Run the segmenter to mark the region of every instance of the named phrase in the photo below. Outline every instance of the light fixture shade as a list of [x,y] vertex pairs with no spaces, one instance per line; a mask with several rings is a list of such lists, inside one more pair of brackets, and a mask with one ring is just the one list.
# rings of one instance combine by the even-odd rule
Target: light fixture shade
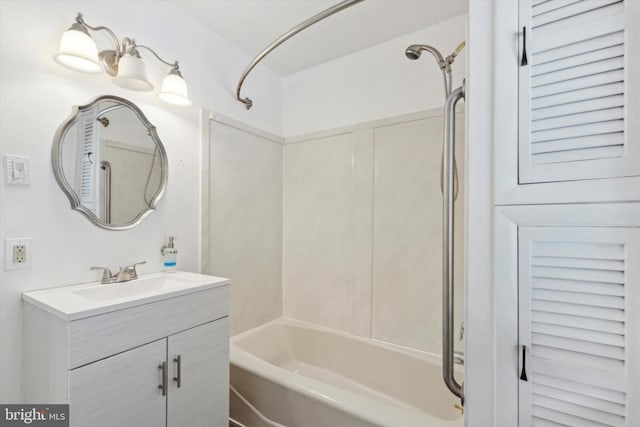
[[55,61],[64,66],[75,70],[90,73],[99,73],[103,71],[98,59],[98,52],[96,44],[87,32],[78,24],[74,24],[71,28],[64,33],[61,38],[59,52],[53,57]]
[[147,78],[145,62],[138,56],[132,55],[131,53],[127,53],[119,59],[118,66],[118,74],[113,78],[113,82],[117,85],[130,90],[141,91],[150,91],[154,88]]
[[188,106],[192,104],[188,96],[188,92],[186,83],[182,77],[182,76],[177,68],[173,68],[164,79],[162,84],[160,93],[157,95],[160,99],[167,103],[180,106]]

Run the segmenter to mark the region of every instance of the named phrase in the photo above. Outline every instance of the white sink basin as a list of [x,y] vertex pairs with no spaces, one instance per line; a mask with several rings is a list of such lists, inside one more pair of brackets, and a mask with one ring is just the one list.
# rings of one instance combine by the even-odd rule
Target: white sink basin
[[191,283],[197,282],[183,277],[177,278],[170,276],[148,277],[143,277],[127,282],[93,286],[88,288],[72,291],[72,293],[91,300],[98,301],[105,301],[126,298],[155,295],[182,288]]
[[39,307],[67,321],[79,319],[173,297],[230,284],[228,279],[212,276],[178,271],[174,273],[158,273],[139,276],[139,278],[128,282],[108,284],[90,283],[52,288],[33,291],[23,293],[23,300]]

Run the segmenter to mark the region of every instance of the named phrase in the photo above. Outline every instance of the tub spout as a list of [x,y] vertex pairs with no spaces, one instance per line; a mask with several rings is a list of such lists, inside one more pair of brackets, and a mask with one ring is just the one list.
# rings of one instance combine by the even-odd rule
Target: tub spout
[[465,357],[463,353],[459,352],[454,352],[453,356],[454,362],[455,364],[464,365]]

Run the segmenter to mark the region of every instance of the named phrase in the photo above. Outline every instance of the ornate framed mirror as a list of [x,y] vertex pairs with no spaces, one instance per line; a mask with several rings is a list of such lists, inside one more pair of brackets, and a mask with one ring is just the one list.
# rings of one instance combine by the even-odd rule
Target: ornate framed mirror
[[166,189],[168,178],[168,164],[166,152],[155,128],[136,105],[125,99],[114,96],[101,96],[86,105],[74,106],[71,116],[59,127],[54,139],[52,149],[52,162],[54,174],[59,185],[70,201],[72,209],[79,211],[97,226],[111,230],[123,230],[133,228],[155,209]]

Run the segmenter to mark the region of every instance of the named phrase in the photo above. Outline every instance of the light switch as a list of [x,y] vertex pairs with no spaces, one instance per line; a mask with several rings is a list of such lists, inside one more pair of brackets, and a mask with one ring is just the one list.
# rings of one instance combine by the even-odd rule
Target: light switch
[[14,168],[13,175],[14,179],[19,180],[21,180],[25,178],[26,169],[25,160],[23,159],[15,159],[14,162]]
[[30,184],[30,172],[29,157],[10,155],[4,155],[5,162],[5,166],[7,181],[8,184],[15,185],[26,185]]

